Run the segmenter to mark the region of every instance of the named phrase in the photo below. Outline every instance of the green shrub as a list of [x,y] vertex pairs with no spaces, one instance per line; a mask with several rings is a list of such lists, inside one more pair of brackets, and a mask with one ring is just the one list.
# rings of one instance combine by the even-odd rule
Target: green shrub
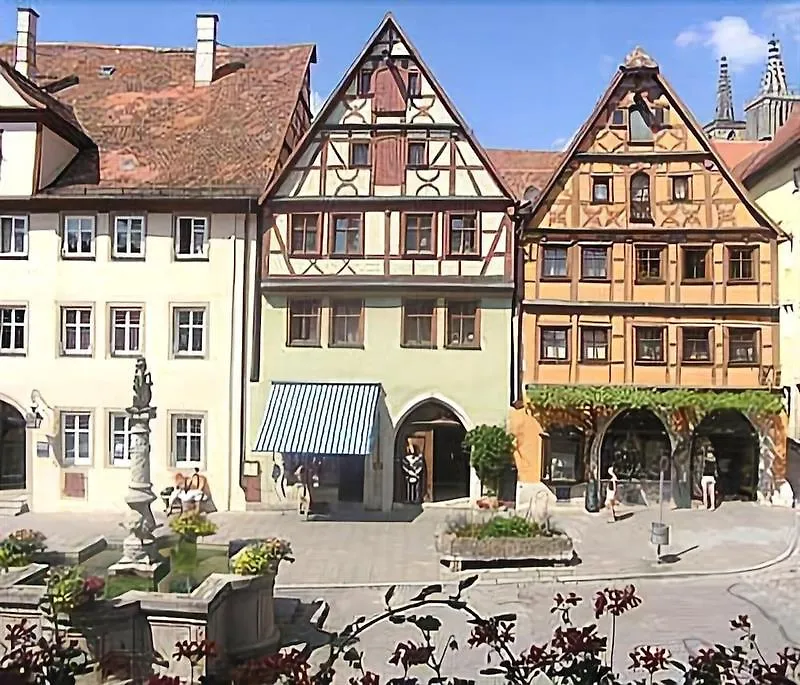
[[270,538],[246,547],[233,559],[232,567],[235,574],[244,575],[264,575],[272,573],[277,573],[280,562],[284,560],[293,562],[291,545],[288,541],[275,538]]
[[0,568],[6,570],[11,567],[22,567],[31,563],[33,555],[42,551],[47,547],[43,542],[47,539],[43,533],[30,529],[21,529],[9,534],[7,538],[0,543]]
[[552,528],[548,522],[541,524],[520,516],[496,516],[486,521],[478,522],[459,521],[451,523],[448,530],[458,537],[465,537],[481,539],[492,538],[528,538],[560,534],[560,532]]
[[482,484],[491,494],[498,495],[500,479],[508,467],[513,464],[514,437],[501,426],[480,425],[474,428],[467,433],[463,441],[463,447],[470,451],[470,462]]
[[218,528],[216,524],[208,519],[205,514],[197,510],[193,510],[181,514],[170,521],[170,528],[183,539],[194,540],[199,537],[203,537],[212,535],[216,532]]

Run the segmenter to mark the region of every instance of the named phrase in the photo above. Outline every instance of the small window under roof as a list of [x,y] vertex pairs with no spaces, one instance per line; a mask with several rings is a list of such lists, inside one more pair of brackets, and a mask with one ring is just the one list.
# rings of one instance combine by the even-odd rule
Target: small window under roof
[[99,69],[99,75],[103,77],[108,77],[112,76],[116,69],[116,67],[112,65],[102,65]]
[[525,190],[524,195],[524,199],[529,201],[534,204],[538,199],[541,192],[536,186],[530,186]]

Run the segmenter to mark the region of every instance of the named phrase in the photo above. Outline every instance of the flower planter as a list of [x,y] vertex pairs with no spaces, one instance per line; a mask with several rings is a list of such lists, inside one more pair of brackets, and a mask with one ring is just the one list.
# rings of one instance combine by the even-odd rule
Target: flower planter
[[573,555],[573,544],[571,538],[563,534],[525,538],[483,538],[457,537],[454,533],[443,532],[436,536],[436,550],[446,559],[465,561],[492,561],[515,560],[569,561]]

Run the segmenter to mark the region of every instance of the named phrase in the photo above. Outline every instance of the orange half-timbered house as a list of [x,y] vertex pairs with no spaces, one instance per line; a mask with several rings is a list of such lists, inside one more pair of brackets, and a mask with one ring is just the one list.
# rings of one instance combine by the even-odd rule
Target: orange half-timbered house
[[250,472],[265,502],[284,499],[284,492],[272,482],[271,474],[292,476],[298,457],[310,458],[315,477],[333,500],[359,502],[370,508],[390,509],[396,504],[476,496],[480,487],[461,446],[465,431],[477,424],[502,422],[513,386],[511,341],[514,280],[514,234],[509,213],[513,197],[454,105],[393,17],[387,15],[316,117],[310,129],[263,195],[263,228],[257,278],[261,287],[254,320]]
[[[561,498],[587,496],[587,507],[594,508],[611,465],[624,481],[625,497],[645,503],[658,500],[658,480],[665,478],[664,496],[685,507],[697,498],[706,456],[716,455],[719,487],[725,498],[772,498],[784,483],[785,453],[779,402],[770,391],[779,387],[779,312],[777,269],[778,228],[753,204],[652,59],[638,47],[626,60],[540,193],[527,207],[521,243],[520,320],[521,384],[528,401],[513,421],[522,447],[518,465],[521,481],[546,483]],[[638,389],[626,405],[622,389]]]

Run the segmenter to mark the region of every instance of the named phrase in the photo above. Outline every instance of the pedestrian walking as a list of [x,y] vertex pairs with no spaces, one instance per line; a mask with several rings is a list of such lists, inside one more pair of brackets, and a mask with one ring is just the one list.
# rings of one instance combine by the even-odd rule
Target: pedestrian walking
[[605,507],[610,511],[611,517],[609,522],[617,522],[615,508],[618,503],[617,495],[618,489],[618,478],[614,471],[613,467],[608,468],[609,481],[606,492],[605,499]]

